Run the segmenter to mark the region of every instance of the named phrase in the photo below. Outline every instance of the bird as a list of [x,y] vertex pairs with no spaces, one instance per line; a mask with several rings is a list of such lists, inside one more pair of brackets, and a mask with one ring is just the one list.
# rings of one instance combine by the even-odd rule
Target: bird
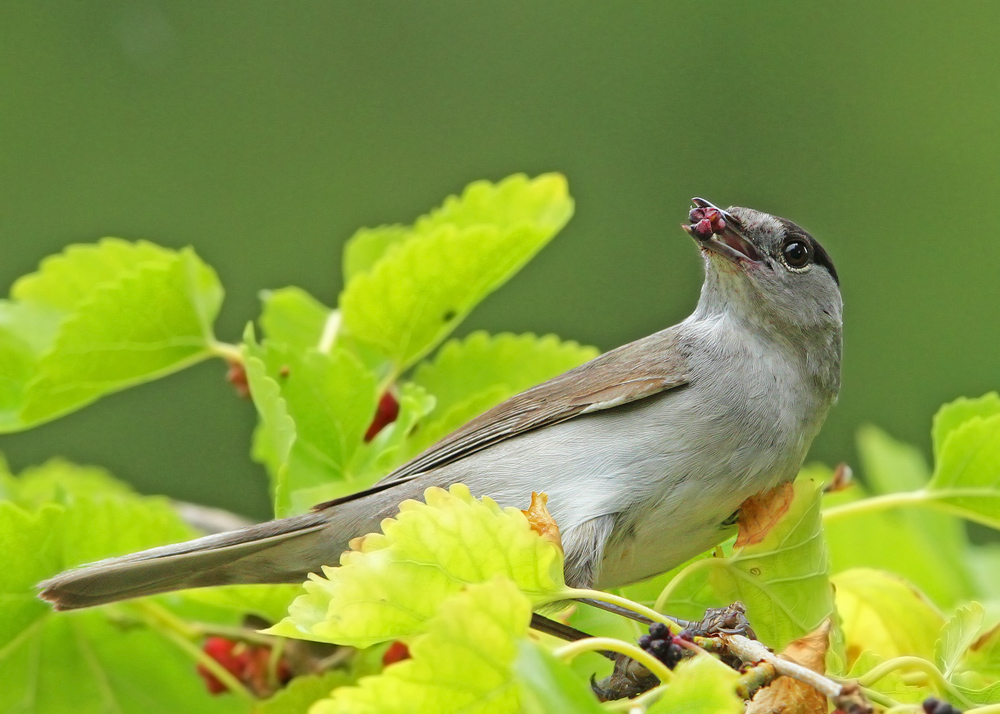
[[63,611],[182,589],[231,584],[302,582],[325,566],[336,565],[351,539],[377,530],[381,521],[396,514],[401,501],[420,498],[425,489],[463,483],[477,496],[489,496],[501,506],[526,507],[533,492],[545,492],[562,537],[565,581],[571,587],[609,589],[662,573],[717,545],[731,535],[742,502],[794,479],[840,388],[843,307],[838,274],[827,251],[808,232],[789,220],[745,207],[720,208],[696,197],[683,228],[701,251],[705,279],[693,313],[678,324],[615,349],[500,403],[446,436],[366,490],[322,504],[307,513],[73,568],[39,584],[41,597]]

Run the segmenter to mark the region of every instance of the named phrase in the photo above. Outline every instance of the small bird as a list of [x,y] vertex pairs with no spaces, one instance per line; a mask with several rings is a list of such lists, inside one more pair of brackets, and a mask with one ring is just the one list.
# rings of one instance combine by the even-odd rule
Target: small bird
[[548,493],[550,510],[560,528],[565,555],[565,581],[572,587],[612,588],[661,573],[718,544],[731,534],[740,505],[748,498],[794,479],[839,390],[842,336],[842,304],[838,276],[829,255],[813,237],[791,221],[747,208],[720,209],[697,197],[684,228],[702,250],[705,280],[694,312],[681,323],[621,347],[513,397],[467,423],[366,490],[316,507],[309,513],[106,560],[64,572],[40,584],[40,596],[61,609],[80,608],[180,589],[238,583],[293,583],[338,562],[350,539],[373,531],[407,499],[420,498],[426,487],[464,483],[476,496],[490,496],[502,506],[526,507],[533,491]]

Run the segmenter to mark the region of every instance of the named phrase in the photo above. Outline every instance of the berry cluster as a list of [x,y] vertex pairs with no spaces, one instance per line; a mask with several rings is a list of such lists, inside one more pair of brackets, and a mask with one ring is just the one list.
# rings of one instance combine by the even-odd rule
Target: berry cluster
[[666,626],[661,623],[652,623],[649,628],[649,633],[641,636],[638,640],[639,647],[648,652],[665,664],[668,668],[673,669],[682,658],[684,650],[676,641]]
[[[290,681],[292,674],[286,661],[280,660],[277,665],[275,675],[277,682],[270,682],[269,670],[272,651],[270,647],[250,645],[220,637],[215,636],[207,638],[202,650],[232,674],[258,696],[265,697],[273,693],[276,684],[282,686]],[[228,691],[227,687],[200,663],[197,668],[198,673],[204,680],[208,691],[215,696]]]
[[961,710],[956,708],[947,702],[933,697],[929,697],[921,704],[925,714],[962,714]]
[[689,218],[692,224],[689,229],[700,238],[705,239],[716,233],[721,233],[726,229],[726,224],[721,212],[717,209],[713,207],[700,207],[692,209],[689,213]]

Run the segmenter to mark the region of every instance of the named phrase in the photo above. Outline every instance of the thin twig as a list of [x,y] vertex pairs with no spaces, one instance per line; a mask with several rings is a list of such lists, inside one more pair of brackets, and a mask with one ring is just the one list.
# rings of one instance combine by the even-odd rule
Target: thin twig
[[731,652],[747,663],[767,662],[773,666],[778,674],[790,677],[808,684],[826,696],[831,698],[839,696],[843,691],[842,685],[801,665],[775,655],[761,643],[747,638],[741,635],[729,635],[723,634],[719,636]]

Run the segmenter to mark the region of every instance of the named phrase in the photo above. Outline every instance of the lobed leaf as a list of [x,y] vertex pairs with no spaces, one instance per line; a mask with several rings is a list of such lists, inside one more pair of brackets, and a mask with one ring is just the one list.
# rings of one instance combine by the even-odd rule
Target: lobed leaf
[[12,287],[11,296],[17,301],[47,306],[61,312],[71,312],[82,302],[90,298],[98,287],[116,282],[123,276],[147,264],[163,264],[170,261],[176,253],[146,241],[129,242],[118,238],[103,238],[95,244],[70,245],[62,253],[44,258],[37,272],[18,279]]
[[1000,396],[995,391],[978,398],[970,398],[962,397],[942,406],[934,416],[932,428],[932,439],[935,456],[939,459],[944,451],[945,443],[949,434],[964,423],[976,417],[987,418],[1000,414]]
[[985,619],[985,611],[979,602],[972,602],[958,608],[941,629],[934,653],[934,660],[947,679],[952,677],[967,652],[981,635]]
[[469,584],[485,582],[501,574],[512,581],[536,604],[551,602],[564,590],[562,550],[534,532],[523,514],[515,508],[500,509],[490,498],[474,499],[466,487],[456,483],[447,491],[435,487],[425,490],[426,503],[405,501],[397,518],[384,520],[381,534],[371,534],[352,543],[352,550],[342,555],[340,567],[322,569],[325,577],[314,575],[305,584],[305,593],[290,606],[289,616],[270,630],[273,634],[361,647],[421,632],[446,598]]
[[530,602],[512,581],[499,577],[486,583],[474,584],[444,600],[436,615],[428,622],[426,634],[418,637],[410,644],[411,658],[390,666],[380,675],[360,679],[357,686],[335,689],[330,699],[322,700],[309,709],[311,714],[392,714],[396,712],[411,714],[499,714],[520,712],[519,693],[513,669],[521,641],[527,633],[531,612]]
[[261,292],[263,307],[260,324],[267,339],[294,349],[302,351],[311,348],[320,349],[326,331],[332,331],[331,343],[336,334],[336,328],[327,326],[339,319],[336,312],[327,307],[303,290],[296,287],[288,287],[281,289]]
[[[4,478],[4,500],[0,502],[0,541],[4,542],[5,566],[0,572],[0,601],[4,611],[0,623],[0,711],[37,712],[95,712],[119,711],[170,712],[230,712],[239,710],[238,702],[212,700],[196,674],[190,656],[128,612],[127,606],[74,613],[56,613],[36,596],[36,583],[64,569],[85,562],[191,537],[192,533],[164,499],[141,499],[99,470],[76,467],[59,462],[51,462],[18,478]],[[46,495],[54,496],[58,503],[41,503]]]
[[208,356],[213,344],[212,323],[222,302],[222,291],[214,271],[202,263],[189,248],[177,253],[148,243],[133,243],[107,238],[95,245],[69,247],[64,254],[44,260],[40,272],[20,279],[12,289],[13,302],[0,303],[0,431],[16,431],[56,417],[90,403],[105,394],[170,373]]
[[277,514],[281,517],[306,509],[318,501],[302,505],[293,498],[297,491],[313,491],[331,484],[346,484],[349,489],[361,487],[350,467],[353,458],[363,445],[363,435],[376,409],[376,381],[374,375],[346,350],[335,348],[328,354],[311,348],[301,353],[282,344],[269,342],[260,347],[256,342],[249,327],[245,335],[244,355],[250,389],[261,420],[255,435],[254,456],[267,466],[272,479]]
[[741,601],[745,604],[748,617],[758,637],[774,649],[781,649],[788,643],[813,631],[833,612],[833,596],[828,576],[828,562],[820,515],[821,479],[805,476],[795,482],[795,496],[789,508],[761,542],[735,551],[727,558],[708,561],[714,564],[708,572],[714,594],[723,602]]
[[600,714],[605,711],[598,703],[593,693],[589,682],[570,667],[557,659],[550,653],[534,642],[523,640],[518,645],[518,657],[514,664],[514,671],[520,694],[521,710],[526,714],[549,714],[553,712],[570,712],[574,714]]
[[351,673],[338,669],[317,675],[297,675],[287,686],[253,708],[253,714],[303,714],[308,711],[310,706],[319,700],[327,698],[334,689],[355,683]]
[[517,174],[495,185],[483,181],[470,185],[460,198],[449,198],[442,207],[416,223],[410,236],[404,239],[393,233],[392,247],[371,264],[370,258],[362,262],[371,268],[353,274],[340,299],[344,327],[350,337],[375,348],[392,360],[399,374],[438,344],[482,299],[505,282],[545,245],[568,220],[573,210],[564,177],[551,173],[532,180]]
[[949,429],[937,458],[936,470],[927,490],[929,496],[952,512],[994,528],[1000,528],[1000,412],[987,417],[974,416]]
[[343,259],[343,273],[345,286],[357,275],[369,272],[382,258],[405,241],[416,236],[410,227],[396,224],[376,227],[359,229],[345,244]]

